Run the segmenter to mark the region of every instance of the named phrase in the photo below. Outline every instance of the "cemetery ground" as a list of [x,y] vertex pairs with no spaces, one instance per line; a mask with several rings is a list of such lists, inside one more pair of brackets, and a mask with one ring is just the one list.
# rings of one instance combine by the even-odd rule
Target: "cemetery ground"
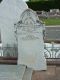
[[60,18],[42,18],[44,19],[40,19],[44,22],[45,22],[45,25],[60,25]]

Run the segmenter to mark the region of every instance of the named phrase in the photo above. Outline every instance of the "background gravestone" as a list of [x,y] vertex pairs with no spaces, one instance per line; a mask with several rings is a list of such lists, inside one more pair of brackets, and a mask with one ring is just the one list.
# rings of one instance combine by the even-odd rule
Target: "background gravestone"
[[[13,49],[17,46],[13,46],[17,44],[16,43],[14,31],[14,24],[19,21],[20,18],[19,18],[23,11],[28,8],[28,7],[24,1],[20,0],[2,0],[2,2],[0,4],[0,27],[1,39],[3,50],[3,56],[8,56],[6,55],[11,56],[17,56],[14,54],[18,54],[14,52],[16,51]],[[8,46],[7,47],[7,45],[8,45]]]

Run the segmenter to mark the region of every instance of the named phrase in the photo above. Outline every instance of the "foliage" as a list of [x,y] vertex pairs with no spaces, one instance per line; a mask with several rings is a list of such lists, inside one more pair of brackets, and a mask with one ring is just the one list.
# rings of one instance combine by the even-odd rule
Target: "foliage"
[[49,11],[51,9],[55,9],[59,8],[60,10],[60,1],[56,0],[50,0],[48,1],[40,1],[34,2],[36,1],[32,2],[27,2],[27,4],[29,7],[30,8],[36,11],[38,10],[42,10]]

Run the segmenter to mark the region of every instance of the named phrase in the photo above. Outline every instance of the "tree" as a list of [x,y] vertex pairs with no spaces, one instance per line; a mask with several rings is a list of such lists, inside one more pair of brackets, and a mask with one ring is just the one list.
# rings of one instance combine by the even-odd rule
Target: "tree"
[[31,1],[49,1],[47,0],[28,0]]
[[1,2],[3,0],[0,0],[0,4]]

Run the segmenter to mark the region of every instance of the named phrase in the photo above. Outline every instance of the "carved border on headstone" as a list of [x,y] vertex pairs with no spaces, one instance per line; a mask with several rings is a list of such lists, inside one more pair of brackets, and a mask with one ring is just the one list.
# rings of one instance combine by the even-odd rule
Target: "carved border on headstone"
[[[43,36],[44,39],[45,35],[45,24],[42,24],[44,23],[40,20],[39,20],[38,16],[35,11],[31,10],[32,9],[28,9],[26,10],[21,14],[20,19],[14,26],[15,30],[15,33],[16,41],[19,41],[17,39],[17,35],[21,34],[21,36],[24,31],[24,35],[25,33],[25,31],[32,33],[32,32],[37,31],[35,30],[41,27],[43,30],[42,29],[43,34],[42,32]],[[20,31],[21,29],[22,33],[20,33],[19,29]],[[29,37],[31,37],[30,35]],[[32,39],[33,39],[33,38],[32,37]],[[24,40],[25,40],[25,39],[24,38]]]

